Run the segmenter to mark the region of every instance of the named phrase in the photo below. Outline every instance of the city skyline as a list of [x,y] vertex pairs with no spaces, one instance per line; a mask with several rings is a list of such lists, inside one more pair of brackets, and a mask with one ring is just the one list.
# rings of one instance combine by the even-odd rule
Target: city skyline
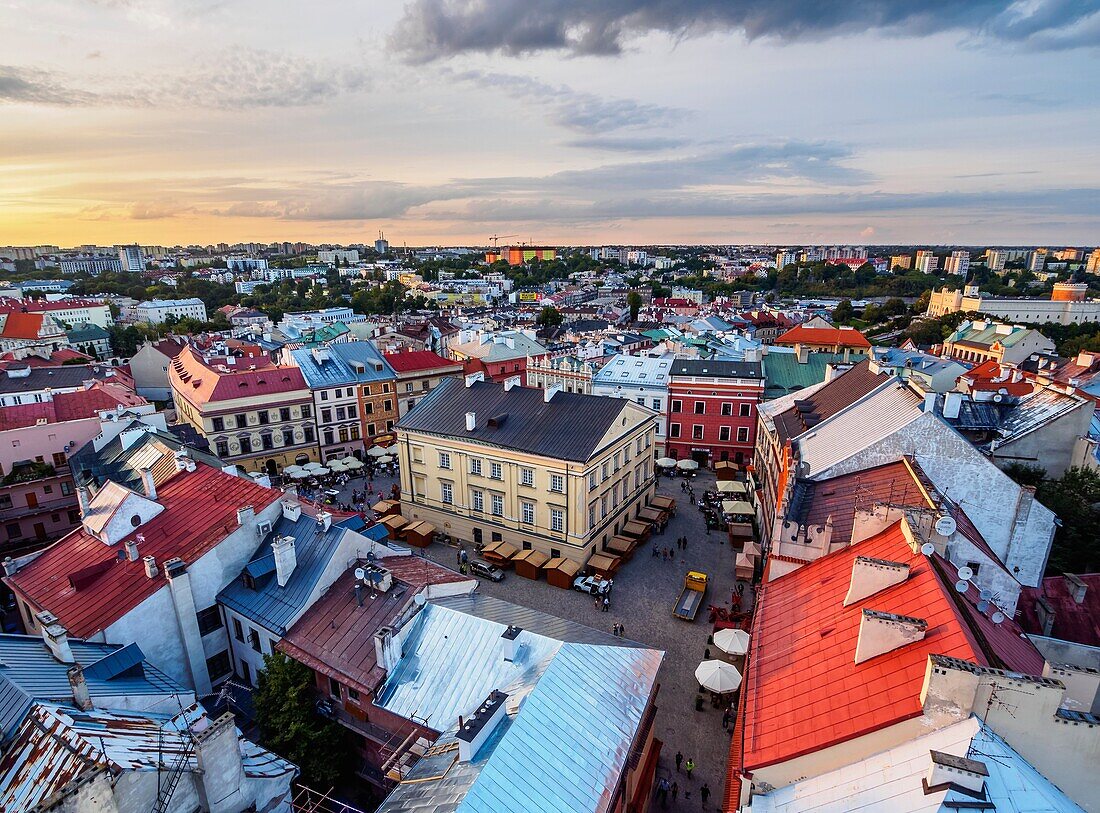
[[1100,13],[1090,4],[988,2],[957,7],[932,3],[836,3],[824,20],[810,3],[626,2],[610,5],[584,0],[461,2],[330,3],[319,17],[295,3],[246,0],[13,0],[0,13],[0,106],[0,244],[177,244],[250,241],[370,242],[381,227],[396,245],[486,244],[492,234],[546,244],[836,243],[895,244],[1094,244],[1100,223],[1100,166],[1093,147],[1098,97],[1094,73]]

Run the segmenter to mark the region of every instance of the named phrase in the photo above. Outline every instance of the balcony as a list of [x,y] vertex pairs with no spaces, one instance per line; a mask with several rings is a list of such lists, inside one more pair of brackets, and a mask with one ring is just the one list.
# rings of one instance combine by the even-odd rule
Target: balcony
[[12,520],[49,513],[66,511],[77,508],[77,499],[75,494],[58,499],[40,502],[34,506],[21,506],[15,505],[5,508],[0,508],[0,522]]
[[383,727],[361,719],[347,711],[339,702],[332,698],[317,701],[317,711],[327,717],[354,731],[370,738],[382,745],[386,746],[400,736]]

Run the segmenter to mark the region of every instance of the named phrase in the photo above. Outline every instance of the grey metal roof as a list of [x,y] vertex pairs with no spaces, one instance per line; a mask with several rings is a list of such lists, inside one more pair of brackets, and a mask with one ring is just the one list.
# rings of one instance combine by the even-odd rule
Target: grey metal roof
[[[427,717],[429,726],[445,732],[378,809],[384,813],[426,813],[430,811],[528,813],[607,810],[615,793],[640,728],[663,654],[582,626],[484,596],[477,595],[431,600],[409,623],[415,625],[403,642],[404,656],[379,693],[378,704],[399,714]],[[459,762],[455,746],[458,715],[469,716],[494,690],[506,693],[505,717],[468,762]],[[506,661],[503,634],[510,624],[521,627],[514,656]]]
[[[575,393],[557,392],[549,402],[545,402],[543,390],[516,386],[506,392],[503,385],[477,381],[467,388],[462,379],[445,379],[398,422],[398,428],[463,439],[559,459],[583,462],[592,456],[601,440],[628,407],[629,401]],[[465,415],[469,412],[476,413],[476,429],[466,431]],[[489,419],[507,415],[502,426],[489,427]]]
[[677,359],[671,371],[672,375],[707,376],[712,376],[734,378],[762,378],[762,370],[760,362],[706,360],[696,359]]
[[[49,652],[40,636],[0,634],[0,740],[6,739],[13,734],[35,700],[72,702],[72,691],[67,675],[69,665],[57,661]],[[169,677],[144,660],[144,656],[136,645],[125,647],[115,644],[96,643],[70,638],[69,642],[75,661],[87,669],[98,663],[100,667],[84,673],[93,700],[115,696],[154,695],[177,693],[186,691]],[[103,660],[112,656],[123,659],[130,664],[126,669],[116,670]]]
[[141,482],[140,468],[151,467],[164,455],[172,454],[186,446],[189,456],[197,462],[219,469],[224,465],[220,459],[206,452],[187,445],[171,433],[149,427],[147,433],[124,448],[122,435],[113,439],[97,452],[91,440],[70,456],[70,466],[77,484],[85,484],[92,480],[99,484],[111,481],[139,491]]
[[106,365],[68,365],[56,367],[39,367],[31,368],[28,375],[11,376],[11,372],[0,374],[0,394],[9,394],[23,392],[34,392],[49,387],[55,390],[67,388],[79,388],[86,380],[110,380],[115,378],[114,369]]
[[329,356],[324,362],[318,362],[311,349],[302,348],[292,351],[292,355],[311,389],[326,388],[332,386],[379,381],[390,381],[396,378],[396,373],[373,344],[369,340],[331,344],[321,349]]

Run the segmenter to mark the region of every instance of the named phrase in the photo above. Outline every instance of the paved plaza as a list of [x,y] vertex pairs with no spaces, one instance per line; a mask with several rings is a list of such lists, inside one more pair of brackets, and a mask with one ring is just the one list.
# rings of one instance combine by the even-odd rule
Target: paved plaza
[[[711,627],[706,617],[709,604],[729,605],[734,592],[733,555],[724,534],[713,530],[708,536],[702,514],[680,489],[681,479],[661,478],[657,492],[677,499],[677,512],[663,534],[655,535],[648,547],[640,548],[616,576],[610,612],[596,611],[593,599],[581,593],[552,587],[543,580],[533,581],[509,572],[501,584],[483,580],[479,589],[489,595],[610,632],[614,623],[624,624],[626,637],[666,652],[659,675],[660,687],[654,733],[664,744],[657,774],[679,782],[679,798],[668,802],[667,810],[701,810],[700,787],[706,782],[712,792],[706,809],[719,810],[725,783],[729,735],[721,726],[722,711],[711,706],[708,695],[702,712],[694,711],[698,687],[693,672],[704,655]],[[701,570],[710,576],[710,585],[696,621],[689,623],[671,616],[688,570]],[[457,550],[451,547],[434,545],[419,552],[447,567],[457,568]],[[691,480],[696,496],[714,485],[714,475],[704,470]],[[676,774],[674,757],[678,751],[697,765],[690,781],[684,772]],[[676,553],[673,562],[652,555],[652,544],[670,548]],[[373,490],[389,493],[393,478],[374,478]],[[341,498],[348,501],[352,487],[363,488],[362,478],[349,483]],[[682,535],[688,538],[687,551],[676,551],[675,540]],[[661,805],[654,800],[651,810],[661,810]]]

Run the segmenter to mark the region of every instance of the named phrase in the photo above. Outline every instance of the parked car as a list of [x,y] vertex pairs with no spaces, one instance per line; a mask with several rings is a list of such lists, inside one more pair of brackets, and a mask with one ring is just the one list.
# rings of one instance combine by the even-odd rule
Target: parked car
[[599,593],[601,585],[607,584],[607,581],[598,576],[587,576],[575,578],[573,585],[574,589],[590,595],[595,595]]
[[505,576],[503,571],[490,563],[476,560],[468,562],[468,571],[474,575],[489,579],[495,582],[499,582],[503,580]]

